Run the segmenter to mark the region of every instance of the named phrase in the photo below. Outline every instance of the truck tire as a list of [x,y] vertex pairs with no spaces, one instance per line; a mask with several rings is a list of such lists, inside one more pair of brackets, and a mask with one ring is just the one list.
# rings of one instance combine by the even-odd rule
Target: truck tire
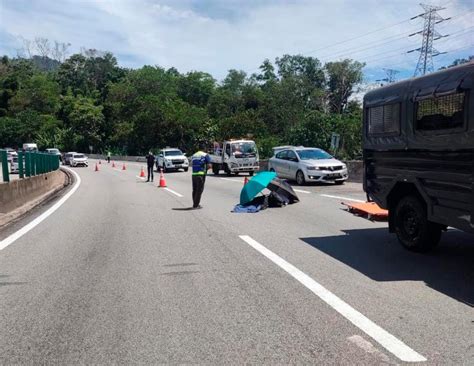
[[232,173],[228,165],[226,163],[224,166],[224,170],[229,178],[232,174]]
[[212,169],[214,175],[219,175],[220,171],[220,166],[216,164],[213,164]]
[[395,232],[400,243],[408,250],[416,252],[428,252],[437,246],[439,242],[442,228],[441,225],[428,221],[426,210],[422,202],[418,197],[410,195],[402,198],[395,207],[394,220]]
[[254,175],[254,171],[250,171],[252,172],[249,172],[249,176],[253,176]]

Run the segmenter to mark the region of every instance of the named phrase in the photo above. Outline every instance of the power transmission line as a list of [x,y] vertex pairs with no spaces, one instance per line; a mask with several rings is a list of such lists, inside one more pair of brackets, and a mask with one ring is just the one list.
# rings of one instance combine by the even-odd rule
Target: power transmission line
[[408,51],[407,53],[418,51],[421,53],[413,76],[423,75],[427,72],[434,72],[433,57],[443,54],[443,53],[436,50],[433,46],[433,41],[446,37],[435,31],[435,25],[450,19],[441,17],[437,12],[446,8],[438,6],[432,6],[425,4],[420,4],[425,11],[425,13],[413,17],[412,19],[421,18],[425,18],[423,30],[409,35],[410,37],[415,35],[422,34],[422,47]]
[[393,27],[410,21],[412,19],[407,19],[400,22],[383,27],[369,32],[358,36],[354,37],[338,42],[328,45],[309,51],[305,52],[305,54],[309,54],[325,49],[334,47],[351,41],[357,39],[365,37],[365,36],[379,32],[382,30],[388,29]]
[[[395,52],[401,50],[406,50],[406,47],[400,47],[402,48],[387,51],[385,52],[367,56],[369,58],[362,61],[366,62],[377,61],[383,59],[394,57],[407,54],[409,52],[398,53],[384,57],[380,58],[378,56],[383,54]],[[460,31],[455,32],[449,35],[450,36],[450,40],[453,39],[457,38],[473,31],[469,29],[474,28],[474,26],[470,27]],[[444,39],[440,41],[440,43],[448,41],[448,39]]]
[[[383,40],[379,40],[372,42],[359,46],[349,48],[342,51],[337,51],[329,53],[325,55],[320,56],[321,59],[337,58],[346,55],[351,55],[354,53],[358,53],[370,49],[385,45],[386,44],[392,43],[396,41],[406,39],[406,37],[414,33],[410,31],[408,32],[401,33],[388,37],[384,38]],[[458,18],[463,17],[474,12],[471,10],[470,12],[458,14],[448,19],[452,20]]]

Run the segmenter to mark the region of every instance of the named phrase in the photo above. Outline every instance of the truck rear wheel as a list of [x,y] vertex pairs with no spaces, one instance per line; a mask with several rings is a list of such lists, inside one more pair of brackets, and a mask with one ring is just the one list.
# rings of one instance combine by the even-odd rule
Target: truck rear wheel
[[441,225],[428,221],[426,209],[420,199],[415,196],[404,196],[398,203],[395,208],[394,216],[394,223],[395,229],[399,242],[407,249],[416,252],[425,252],[429,251],[437,246],[439,242],[441,234]]
[[220,171],[220,166],[216,164],[213,164],[212,169],[214,175],[219,175]]
[[226,163],[224,166],[224,171],[226,172],[227,176],[231,176],[232,174],[232,173],[228,165]]

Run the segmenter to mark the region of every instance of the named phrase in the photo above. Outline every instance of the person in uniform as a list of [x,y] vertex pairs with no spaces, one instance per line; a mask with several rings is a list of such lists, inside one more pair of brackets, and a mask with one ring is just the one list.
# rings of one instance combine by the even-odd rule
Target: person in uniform
[[203,208],[199,205],[204,188],[207,172],[211,167],[210,163],[211,161],[210,156],[204,152],[205,148],[205,144],[199,144],[199,151],[194,154],[191,159],[192,165],[192,186],[193,208],[196,209]]
[[153,173],[155,160],[155,157],[151,151],[150,150],[147,156],[146,155],[147,167],[147,173],[148,175],[147,182],[149,182],[151,177],[151,182],[153,182],[154,177]]

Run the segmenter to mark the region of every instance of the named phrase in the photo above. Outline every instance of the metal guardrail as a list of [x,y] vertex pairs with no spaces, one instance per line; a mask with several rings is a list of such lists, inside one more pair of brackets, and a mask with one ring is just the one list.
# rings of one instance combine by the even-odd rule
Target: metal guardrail
[[[35,152],[26,152],[18,151],[18,168],[19,178],[22,178],[34,176],[58,170],[60,166],[59,156],[47,153]],[[10,164],[8,161],[8,155],[6,150],[0,150],[0,161],[2,169],[3,182],[10,182],[10,169],[9,171]]]

